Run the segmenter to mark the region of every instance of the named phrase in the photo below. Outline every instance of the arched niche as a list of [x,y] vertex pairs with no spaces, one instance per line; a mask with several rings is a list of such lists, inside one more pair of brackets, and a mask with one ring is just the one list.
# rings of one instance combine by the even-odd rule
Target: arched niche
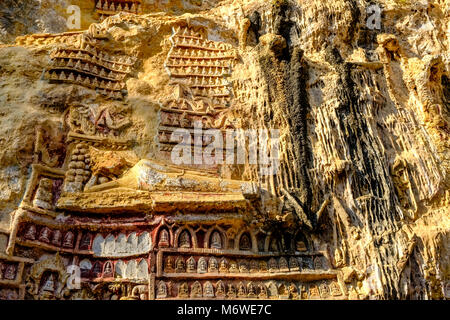
[[[183,227],[178,229],[175,233],[174,239],[175,241],[174,242],[178,248],[198,248],[197,241],[195,234],[191,228],[187,227]],[[189,241],[189,246],[187,246],[186,241],[187,243],[187,238]]]
[[257,250],[257,243],[255,235],[253,234],[248,230],[242,230],[236,237],[235,244],[235,248],[236,250],[245,251],[251,251],[256,252]]
[[216,226],[208,230],[208,231],[205,236],[204,244],[205,248],[219,249],[223,249],[227,248],[228,245],[224,230],[219,227]]
[[165,226],[162,226],[157,230],[156,235],[156,240],[155,242],[158,248],[169,247],[171,246],[172,240],[171,242],[172,239],[170,230]]
[[292,238],[291,247],[293,251],[300,252],[307,252],[311,251],[311,244],[310,242],[304,233],[300,231],[298,231]]

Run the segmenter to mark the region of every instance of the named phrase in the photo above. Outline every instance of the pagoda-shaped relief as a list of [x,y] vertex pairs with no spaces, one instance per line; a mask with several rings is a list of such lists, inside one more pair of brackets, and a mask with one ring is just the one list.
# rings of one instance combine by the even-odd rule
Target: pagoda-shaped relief
[[89,32],[80,34],[76,41],[54,48],[49,56],[52,58],[50,66],[45,73],[45,78],[51,82],[76,84],[88,88],[95,90],[106,97],[117,100],[121,100],[127,95],[125,80],[132,70],[136,60],[134,57],[111,54],[101,48],[100,43],[103,38],[108,36],[103,34],[99,27],[92,27]]
[[176,26],[170,39],[171,47],[164,66],[170,78],[170,84],[173,88],[173,95],[166,100],[161,102],[160,119],[158,137],[160,151],[168,157],[175,144],[180,143],[179,139],[173,133],[179,129],[186,129],[192,134],[191,146],[197,145],[204,149],[214,138],[206,133],[201,139],[194,139],[193,133],[195,128],[205,131],[212,129],[222,130],[223,137],[225,137],[224,129],[235,129],[234,120],[230,111],[232,96],[231,85],[228,79],[237,58],[236,50],[229,44],[207,39],[205,27]]

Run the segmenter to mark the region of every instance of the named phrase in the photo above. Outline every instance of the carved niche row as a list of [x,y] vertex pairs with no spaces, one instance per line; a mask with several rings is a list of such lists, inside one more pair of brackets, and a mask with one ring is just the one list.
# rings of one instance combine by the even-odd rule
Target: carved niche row
[[0,281],[5,280],[13,281],[16,280],[18,270],[19,266],[19,263],[4,260],[0,260]]
[[259,272],[263,273],[272,272],[292,272],[304,270],[329,270],[327,259],[321,255],[313,257],[306,256],[298,257],[294,257],[296,256],[265,259],[249,259],[229,260],[223,257],[221,258],[212,257],[208,258],[202,257],[191,257],[186,260],[181,256],[176,257],[172,256],[168,256],[164,262],[164,273],[197,273],[201,274],[206,273],[252,273]]
[[94,238],[93,247],[94,256],[105,257],[122,257],[146,254],[151,250],[151,240],[149,232],[143,232],[139,234],[135,232],[133,232],[128,235],[121,233],[116,236],[110,234],[105,237],[99,234]]
[[221,279],[214,284],[209,281],[201,282],[199,281],[178,283],[159,281],[156,288],[156,295],[157,299],[173,298],[217,298],[222,299],[226,298],[231,299],[312,299],[324,299],[343,296],[342,290],[336,280],[326,281],[319,281],[308,283],[282,283],[268,282],[270,283],[247,281],[231,281],[224,283]]
[[[157,232],[156,242],[159,248],[171,247],[186,248],[190,248],[195,247],[193,241],[192,236],[195,235],[194,231],[186,228],[180,228],[175,232],[165,227],[163,227]],[[205,240],[205,247],[216,249],[224,249],[227,247],[225,245],[226,237],[223,231],[218,230],[217,228],[212,228],[209,233],[209,237]],[[250,242],[250,237],[246,234],[242,235],[248,238],[243,240],[250,249],[251,245],[247,242]]]
[[[246,251],[273,252],[280,252],[280,248],[278,244],[280,235],[270,234],[266,234],[249,229],[237,233],[232,230],[225,231],[218,225],[209,227],[202,236],[203,229],[195,230],[188,226],[179,227],[175,230],[166,226],[157,229],[155,236],[155,243],[157,247],[162,248],[166,247],[181,248],[187,248],[198,247],[216,249],[226,249]],[[310,246],[307,239],[303,233],[299,232],[290,239],[291,247],[297,252],[307,252],[311,250]]]
[[109,260],[104,262],[102,261],[97,261],[93,262],[89,259],[85,259],[80,262],[81,277],[90,279],[99,278],[105,279],[114,278],[133,280],[148,280],[149,270],[149,265],[146,259],[134,259],[126,261],[121,260],[113,261]]
[[[52,229],[46,226],[40,226],[33,224],[29,223],[21,226],[21,230],[22,230],[20,238],[25,241],[31,241],[37,244],[41,243],[51,245],[60,248],[73,249],[75,245],[76,233],[70,231],[64,232],[60,230],[56,229]],[[92,235],[88,233],[82,235],[79,246],[79,250],[90,250],[92,239]]]

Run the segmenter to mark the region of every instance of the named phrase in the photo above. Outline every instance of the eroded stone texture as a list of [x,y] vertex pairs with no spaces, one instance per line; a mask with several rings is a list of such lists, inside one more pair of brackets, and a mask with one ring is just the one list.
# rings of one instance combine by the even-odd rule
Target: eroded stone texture
[[[449,222],[450,202],[448,4],[444,1],[419,1],[307,0],[245,1],[73,0],[81,9],[81,30],[67,30],[65,1],[16,1],[0,3],[0,122],[0,299],[418,299],[449,299]],[[257,165],[201,164],[178,166],[170,158],[176,141],[171,141],[171,133],[180,129],[192,133],[198,121],[204,129],[280,129],[279,170],[275,175],[261,175]],[[382,7],[383,17],[380,29],[367,28],[367,7],[374,2]],[[80,268],[81,289],[70,287],[72,265]],[[212,138],[206,135],[200,141],[192,139],[189,146],[210,144]],[[22,21],[16,12],[27,12]]]

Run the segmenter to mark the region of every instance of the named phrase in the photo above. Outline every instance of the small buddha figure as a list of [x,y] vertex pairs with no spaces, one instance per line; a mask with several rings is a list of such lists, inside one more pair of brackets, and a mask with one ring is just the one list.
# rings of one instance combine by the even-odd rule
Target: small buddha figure
[[210,297],[208,298],[214,297],[214,289],[212,285],[208,280],[204,285],[204,290],[203,288],[204,296],[205,297]]
[[328,285],[324,282],[319,285],[319,292],[321,297],[323,298],[327,298],[329,295],[330,294],[329,291]]
[[205,258],[203,257],[201,257],[198,261],[198,265],[197,272],[200,273],[206,273],[207,271],[207,263]]
[[342,293],[338,283],[336,281],[332,281],[330,285],[331,293],[334,296],[338,296],[342,295]]
[[176,261],[176,270],[174,270],[178,273],[184,273],[185,271],[185,262],[183,258],[182,257],[178,257]]
[[223,259],[221,259],[219,268],[219,272],[223,273],[227,273],[228,272],[228,268],[227,261],[224,257]]
[[287,299],[289,297],[289,293],[285,285],[283,284],[281,284],[278,290],[278,294],[281,299]]
[[167,230],[165,229],[163,229],[160,233],[159,241],[158,243],[158,247],[162,248],[163,247],[168,247],[169,245],[169,234]]
[[185,282],[181,284],[178,289],[178,297],[181,298],[187,298],[189,295],[188,290],[188,286],[186,282]]
[[230,298],[235,298],[236,296],[236,290],[233,284],[229,284],[228,286],[227,297]]
[[167,296],[167,287],[164,281],[160,281],[157,290],[157,298],[166,298]]
[[273,258],[271,258],[268,263],[269,271],[270,272],[278,272],[279,270],[278,271],[278,266],[277,261]]
[[319,290],[317,286],[318,285],[310,285],[309,290],[309,295],[310,299],[316,299],[320,298]]
[[273,252],[277,252],[279,251],[278,244],[276,240],[277,239],[272,239],[270,243],[269,250]]
[[250,298],[255,298],[256,296],[256,291],[254,286],[252,282],[249,282],[247,286],[247,290],[248,294],[247,296]]
[[8,264],[4,273],[4,278],[7,280],[15,280],[16,276],[16,274],[17,268],[15,264]]
[[99,278],[101,276],[102,272],[102,263],[98,261],[96,261],[92,269],[92,274],[94,278]]
[[50,210],[52,209],[53,196],[52,191],[53,181],[50,179],[46,178],[42,178],[39,182],[38,188],[36,192],[36,195],[33,201],[33,205],[40,208]]
[[246,296],[245,287],[243,283],[241,281],[238,285],[238,297],[243,298],[247,297]]
[[334,254],[334,263],[337,268],[341,267],[345,265],[345,255],[343,250],[339,248],[336,248]]
[[290,257],[289,260],[289,269],[292,271],[299,271],[299,267],[298,260],[294,257]]
[[252,246],[251,245],[250,237],[246,234],[243,234],[240,239],[239,244],[239,249],[242,250],[250,250]]
[[174,271],[173,266],[173,259],[170,255],[166,260],[165,269],[164,267],[164,272],[168,273],[172,273]]
[[269,285],[268,290],[268,294],[270,299],[277,299],[278,297],[278,291],[276,286],[272,281]]
[[223,298],[225,295],[225,287],[222,281],[220,280],[219,280],[216,285],[216,297],[221,298]]
[[323,268],[322,259],[323,258],[319,256],[314,258],[314,269],[317,270],[322,270]]
[[212,273],[217,272],[218,272],[218,263],[216,258],[215,257],[211,257],[209,260],[208,265],[208,272]]
[[92,237],[92,235],[88,233],[89,234],[84,234],[81,239],[80,244],[80,250],[89,250],[91,245]]
[[288,288],[289,296],[290,299],[297,300],[299,298],[298,291],[298,290],[295,284],[291,282]]
[[279,260],[279,268],[281,272],[289,272],[289,269],[287,261],[284,257],[281,257]]
[[296,242],[296,249],[298,252],[302,252],[307,251],[307,248],[304,242],[300,240]]
[[243,260],[242,259],[239,263],[239,272],[244,273],[248,273],[249,271],[248,265],[247,261]]
[[111,261],[107,261],[104,266],[103,269],[103,278],[108,278],[113,277],[113,266]]
[[182,248],[189,248],[191,247],[190,236],[187,230],[186,230],[181,233],[179,241],[179,247]]
[[26,233],[24,237],[25,237],[25,239],[31,240],[35,240],[36,238],[36,227],[34,225],[30,225],[28,228]]
[[53,274],[50,274],[49,276],[42,287],[41,292],[44,293],[49,293],[53,295],[55,290],[55,285],[53,277]]
[[259,263],[259,268],[260,272],[267,272],[268,270],[268,265],[266,261],[262,260]]
[[260,284],[259,287],[259,292],[258,297],[261,299],[267,299],[268,297],[267,288],[264,284]]
[[211,236],[211,248],[218,249],[222,249],[222,240],[220,235],[218,231],[214,231]]
[[197,281],[192,285],[191,290],[191,298],[201,298],[202,296],[202,288],[201,284]]
[[51,243],[56,246],[60,246],[61,245],[62,235],[61,231],[59,230],[55,230],[54,234],[53,232],[53,236],[51,242]]
[[41,231],[39,237],[39,241],[47,243],[50,243],[50,239],[51,231],[48,227],[44,227]]
[[194,273],[196,270],[196,263],[194,258],[192,257],[191,257],[187,260],[186,264],[187,268],[187,272],[192,273]]
[[230,264],[229,271],[231,273],[235,273],[239,272],[238,266],[236,261],[232,260],[231,262],[230,260]]
[[257,260],[251,260],[250,263],[250,271],[251,273],[255,273],[259,272],[259,264]]
[[4,265],[3,265],[1,261],[0,262],[0,280],[4,279],[3,278]]
[[73,248],[74,240],[74,234],[71,232],[67,232],[64,237],[63,243],[63,247],[69,248]]

